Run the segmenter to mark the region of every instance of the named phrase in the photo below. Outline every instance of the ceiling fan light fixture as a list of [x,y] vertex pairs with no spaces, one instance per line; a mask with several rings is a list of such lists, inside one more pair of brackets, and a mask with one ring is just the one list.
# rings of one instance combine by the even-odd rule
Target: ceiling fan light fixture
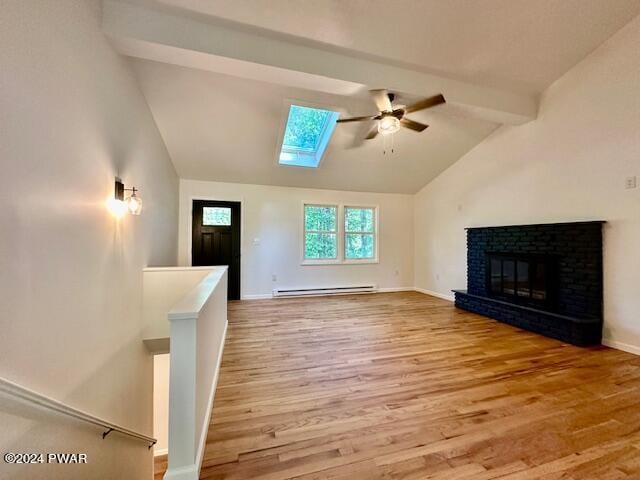
[[446,102],[444,95],[440,94],[427,98],[407,106],[401,105],[394,105],[395,94],[389,92],[385,89],[369,90],[372,99],[376,105],[379,113],[373,116],[363,116],[347,118],[338,118],[336,123],[355,122],[362,122],[366,121],[377,120],[377,124],[372,127],[363,139],[370,140],[375,138],[380,134],[387,136],[395,133],[402,127],[420,133],[427,129],[428,125],[406,118],[406,114],[428,109],[437,106]]
[[383,135],[387,135],[395,133],[400,129],[400,123],[399,119],[394,116],[386,116],[378,122],[378,132]]

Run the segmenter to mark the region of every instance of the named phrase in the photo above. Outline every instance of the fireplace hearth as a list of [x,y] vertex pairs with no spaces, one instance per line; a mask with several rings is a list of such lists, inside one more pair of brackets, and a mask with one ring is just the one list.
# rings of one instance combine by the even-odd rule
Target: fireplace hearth
[[571,223],[472,228],[467,229],[467,290],[454,290],[457,307],[488,316],[497,320],[577,345],[600,344],[602,327],[602,222]]

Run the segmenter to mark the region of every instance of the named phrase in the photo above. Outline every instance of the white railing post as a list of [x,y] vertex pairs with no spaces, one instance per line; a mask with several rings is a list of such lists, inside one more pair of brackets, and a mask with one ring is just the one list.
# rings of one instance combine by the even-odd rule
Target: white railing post
[[168,460],[168,470],[182,474],[178,475],[167,475],[165,479],[191,478],[193,473],[189,467],[193,465],[195,456],[196,394],[197,315],[190,318],[170,318],[170,329],[171,339],[170,348],[171,354],[170,373],[169,420],[169,447],[171,453]]
[[216,267],[200,283],[191,290],[169,311],[170,333],[169,417],[168,467],[164,480],[198,480],[200,466],[206,444],[206,439],[225,339],[227,323],[227,267]]

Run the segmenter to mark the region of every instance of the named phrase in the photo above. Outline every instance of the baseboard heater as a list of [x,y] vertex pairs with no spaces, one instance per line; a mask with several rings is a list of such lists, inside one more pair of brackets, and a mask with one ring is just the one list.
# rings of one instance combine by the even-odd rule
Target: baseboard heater
[[349,294],[356,293],[372,293],[377,291],[377,285],[360,285],[358,286],[340,286],[324,287],[302,288],[281,288],[273,290],[273,297],[313,296]]

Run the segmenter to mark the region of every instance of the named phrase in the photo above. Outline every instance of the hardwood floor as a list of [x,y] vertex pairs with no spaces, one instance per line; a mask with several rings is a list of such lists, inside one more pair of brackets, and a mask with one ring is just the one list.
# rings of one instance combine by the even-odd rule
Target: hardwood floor
[[332,479],[336,480],[415,479],[592,479],[607,480],[640,478],[640,357],[603,347],[585,349],[574,347],[456,309],[450,303],[416,292],[235,302],[229,306],[229,328],[202,471],[201,479]]
[[154,480],[162,480],[167,468],[167,461],[168,459],[166,454],[154,456]]

